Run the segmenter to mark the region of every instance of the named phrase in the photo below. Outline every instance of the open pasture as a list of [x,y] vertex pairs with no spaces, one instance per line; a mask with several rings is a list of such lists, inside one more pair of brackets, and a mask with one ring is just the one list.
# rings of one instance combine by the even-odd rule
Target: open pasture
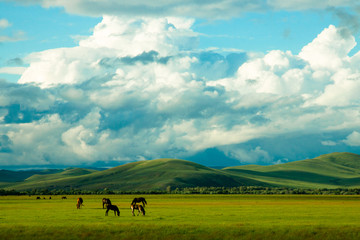
[[[325,196],[291,195],[280,196],[264,195],[143,195],[149,204],[145,206],[146,216],[132,216],[130,204],[135,195],[82,195],[84,206],[80,209],[76,209],[76,201],[79,196],[69,196],[65,199],[61,199],[62,196],[42,196],[37,201],[36,196],[6,196],[0,197],[0,235],[2,239],[152,239],[323,239],[360,239],[360,196]],[[104,216],[106,209],[102,208],[102,197],[110,198],[113,204],[117,205],[120,210],[120,217],[114,216],[114,212],[110,211],[108,216]]]

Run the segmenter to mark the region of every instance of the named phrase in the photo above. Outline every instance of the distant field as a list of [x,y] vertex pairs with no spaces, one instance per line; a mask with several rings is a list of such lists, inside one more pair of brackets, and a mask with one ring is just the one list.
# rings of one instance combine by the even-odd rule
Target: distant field
[[257,195],[144,195],[148,203],[146,207],[146,216],[132,216],[129,206],[134,196],[126,195],[107,195],[120,210],[120,217],[114,216],[114,212],[109,212],[109,216],[105,216],[105,211],[102,207],[101,200],[104,196],[96,195],[86,195],[82,196],[85,205],[81,210],[76,209],[76,196],[67,196],[68,199],[62,200],[60,196],[52,196],[51,201],[47,195],[45,199],[36,200],[36,196],[10,196],[0,197],[0,233],[1,239],[153,239],[323,239],[360,239],[360,196],[308,196],[303,195],[279,196]]

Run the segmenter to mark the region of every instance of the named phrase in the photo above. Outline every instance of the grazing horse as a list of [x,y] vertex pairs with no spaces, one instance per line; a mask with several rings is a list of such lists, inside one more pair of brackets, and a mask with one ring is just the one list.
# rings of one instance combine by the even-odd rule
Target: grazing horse
[[131,204],[132,205],[138,203],[140,203],[140,201],[143,205],[144,208],[146,203],[147,204],[146,200],[144,199],[146,198],[141,197],[139,198],[134,198]]
[[115,215],[120,216],[120,212],[117,206],[115,205],[107,205],[107,209],[105,215],[105,216],[109,216],[108,215],[109,210],[113,210]]
[[83,204],[83,200],[81,197],[77,199],[77,205],[76,203],[77,209],[80,209],[82,204],[83,207],[84,205]]
[[38,199],[42,199],[39,197],[35,198]]
[[62,199],[67,199],[67,197],[65,196],[63,196]]
[[134,210],[136,210],[137,208],[138,212],[137,216],[138,216],[140,212],[141,212],[144,217],[145,215],[145,210],[143,206],[139,204],[132,204],[131,207],[133,217],[134,215],[135,217]]
[[105,204],[107,206],[108,205],[112,205],[110,199],[106,198],[104,198],[102,199],[103,209],[104,209]]

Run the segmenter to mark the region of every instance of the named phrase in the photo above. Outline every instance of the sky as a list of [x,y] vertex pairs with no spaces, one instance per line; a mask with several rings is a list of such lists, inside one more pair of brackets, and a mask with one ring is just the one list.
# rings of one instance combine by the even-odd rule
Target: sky
[[0,0],[0,169],[49,168],[76,166],[89,167],[111,167],[134,161],[162,158],[175,158],[189,160],[208,166],[231,166],[251,164],[270,165],[306,159],[333,152],[351,152],[360,154],[360,49],[357,45],[360,32],[360,5],[351,0],[288,0],[229,0],[219,1],[181,0],[155,1],[135,0],[130,2],[121,0],[87,1],[83,0]]

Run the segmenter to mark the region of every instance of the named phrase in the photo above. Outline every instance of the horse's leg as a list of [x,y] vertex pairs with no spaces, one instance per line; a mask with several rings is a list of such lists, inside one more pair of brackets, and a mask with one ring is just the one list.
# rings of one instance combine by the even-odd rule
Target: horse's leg
[[105,214],[105,216],[108,216],[108,212],[109,210],[108,208]]

